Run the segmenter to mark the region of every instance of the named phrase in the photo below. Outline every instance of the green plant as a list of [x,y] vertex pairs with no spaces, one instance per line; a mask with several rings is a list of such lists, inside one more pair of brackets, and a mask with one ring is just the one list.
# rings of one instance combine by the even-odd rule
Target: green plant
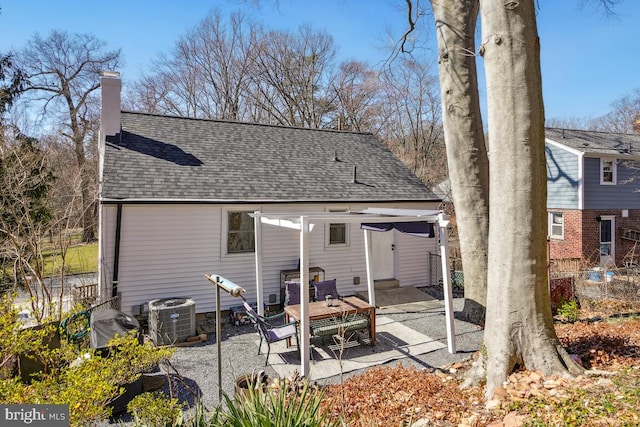
[[579,310],[577,302],[574,300],[567,300],[562,302],[558,308],[558,314],[560,315],[568,321],[573,323],[578,320],[579,316]]
[[127,406],[128,411],[134,416],[134,426],[169,426],[174,427],[182,424],[182,409],[176,398],[171,399],[159,392],[144,393],[131,400]]
[[604,381],[602,385],[597,384],[588,388],[580,387],[567,388],[563,396],[548,397],[537,397],[526,400],[513,401],[505,408],[507,412],[512,411],[527,414],[529,418],[522,424],[527,427],[537,427],[553,425],[577,426],[586,425],[604,425],[627,426],[638,425],[638,408],[640,404],[640,393],[638,389],[640,377],[637,369],[629,368],[618,373],[610,379],[614,386],[608,385],[609,381]]
[[309,382],[305,380],[304,385],[300,390],[293,390],[284,386],[270,388],[266,391],[256,391],[251,388],[245,393],[239,395],[234,399],[224,394],[225,408],[219,407],[212,415],[209,426],[242,427],[252,427],[256,426],[265,427],[336,427],[340,425],[339,420],[330,419],[326,410],[320,409],[324,394],[322,391],[310,386]]
[[115,338],[108,344],[111,350],[108,357],[102,357],[95,351],[62,339],[58,342],[52,338],[57,336],[57,322],[46,322],[34,328],[23,328],[18,319],[12,297],[3,297],[0,301],[0,367],[9,366],[12,361],[22,357],[30,360],[41,367],[32,373],[23,381],[20,368],[4,369],[4,375],[0,376],[0,401],[6,404],[48,403],[55,404],[70,404],[70,426],[91,425],[110,416],[111,409],[108,405],[122,393],[122,386],[134,382],[144,372],[170,356],[171,350],[165,348],[159,349],[148,344],[140,345],[134,333]]

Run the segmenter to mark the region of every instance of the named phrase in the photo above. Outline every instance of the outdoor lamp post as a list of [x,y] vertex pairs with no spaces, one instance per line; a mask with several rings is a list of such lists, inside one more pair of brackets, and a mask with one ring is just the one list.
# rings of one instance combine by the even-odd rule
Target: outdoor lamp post
[[219,403],[222,399],[221,351],[221,324],[220,319],[221,315],[220,302],[220,289],[222,289],[230,295],[234,297],[242,297],[245,292],[245,289],[231,281],[219,275],[206,275],[204,277],[216,285],[216,332],[217,354],[218,383],[219,391]]

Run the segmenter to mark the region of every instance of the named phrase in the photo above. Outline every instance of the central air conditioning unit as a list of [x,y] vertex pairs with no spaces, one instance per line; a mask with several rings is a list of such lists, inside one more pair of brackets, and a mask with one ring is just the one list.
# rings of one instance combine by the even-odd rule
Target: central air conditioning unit
[[164,345],[184,342],[189,337],[195,336],[196,330],[195,300],[186,298],[167,298],[153,300],[149,302],[149,317],[148,322],[150,339],[157,345]]

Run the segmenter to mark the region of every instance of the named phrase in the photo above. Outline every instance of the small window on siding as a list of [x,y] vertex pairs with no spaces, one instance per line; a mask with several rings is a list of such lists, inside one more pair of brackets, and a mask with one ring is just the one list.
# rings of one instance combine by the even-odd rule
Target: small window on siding
[[549,220],[549,237],[556,239],[564,239],[564,217],[562,212],[551,212]]
[[227,253],[231,254],[236,253],[246,253],[255,251],[254,219],[248,214],[251,212],[228,212],[227,245]]
[[329,225],[329,245],[346,245],[346,223],[333,223]]
[[[348,238],[348,227],[346,223],[330,223],[328,226],[328,234],[327,238],[328,246],[348,246],[349,243]],[[344,210],[331,210],[328,212],[347,212]]]
[[600,179],[602,185],[616,185],[616,163],[615,159],[607,159],[603,158],[600,159],[601,171]]

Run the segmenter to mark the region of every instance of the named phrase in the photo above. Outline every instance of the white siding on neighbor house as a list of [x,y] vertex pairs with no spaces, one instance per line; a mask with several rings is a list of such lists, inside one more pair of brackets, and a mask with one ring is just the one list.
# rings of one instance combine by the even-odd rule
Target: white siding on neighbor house
[[[215,312],[215,287],[204,278],[204,274],[217,274],[233,281],[247,290],[246,299],[256,302],[255,253],[225,254],[226,215],[228,211],[261,210],[265,212],[323,212],[328,208],[322,205],[302,205],[226,206],[201,204],[187,205],[149,205],[123,205],[119,278],[119,291],[122,296],[121,310],[130,314],[133,307],[157,298],[178,297],[189,297],[195,300],[197,313]],[[316,224],[310,235],[310,266],[324,267],[326,279],[335,278],[340,292],[346,296],[366,288],[366,270],[363,232],[357,223],[349,224],[349,245],[345,247],[326,247],[325,242],[325,224]],[[263,224],[262,231],[263,276],[265,302],[269,301],[269,294],[275,294],[276,301],[280,302],[280,270],[297,268],[299,253],[299,231]],[[401,285],[425,285],[428,275],[428,251],[437,251],[437,239],[422,239],[398,234],[396,269]],[[108,284],[112,274],[116,206],[103,206],[103,230],[102,243]],[[417,204],[375,204],[379,207],[397,207],[423,209],[436,209],[435,203]],[[226,309],[240,302],[223,292],[221,296],[221,308]],[[357,206],[334,204],[329,209],[366,209],[368,205]],[[353,285],[354,277],[360,277],[360,285]]]

